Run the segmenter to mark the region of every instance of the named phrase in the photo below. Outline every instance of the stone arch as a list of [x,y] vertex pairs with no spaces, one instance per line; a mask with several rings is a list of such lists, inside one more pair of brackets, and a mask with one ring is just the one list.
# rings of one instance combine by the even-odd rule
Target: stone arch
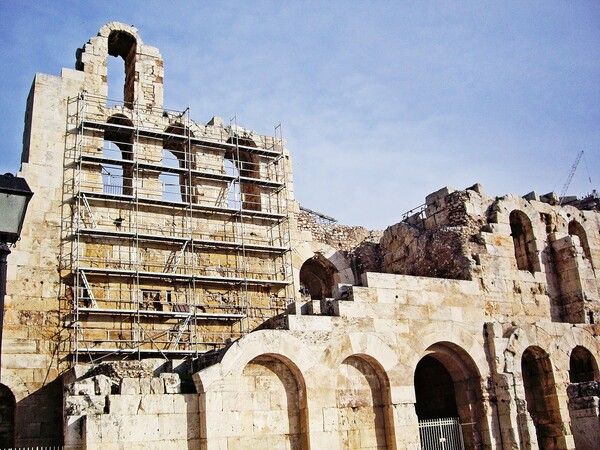
[[133,195],[133,148],[134,140],[133,123],[130,118],[122,114],[114,114],[108,118],[107,123],[109,125],[104,132],[103,156],[108,159],[121,160],[113,163],[103,163],[102,167],[103,191],[108,194],[127,195]]
[[[377,448],[396,448],[395,427],[393,417],[393,405],[395,401],[392,397],[392,391],[389,374],[398,366],[398,357],[394,351],[376,335],[369,333],[349,333],[331,343],[322,354],[320,367],[331,370],[332,377],[336,377],[335,400],[338,406],[338,422],[340,426],[340,448],[354,448],[352,444],[358,444],[351,439],[362,439]],[[351,425],[357,423],[357,413],[369,418],[367,429],[361,432]],[[352,400],[353,386],[357,389],[357,399]],[[359,400],[364,403],[352,403]]]
[[[180,169],[186,169],[193,168],[191,165],[192,158],[191,154],[192,150],[192,145],[190,139],[194,137],[194,133],[190,129],[180,122],[176,122],[168,126],[165,130],[165,136],[163,139],[163,165],[168,162],[171,165]],[[195,202],[195,198],[193,198],[193,187],[189,175],[189,171],[185,170],[178,173],[161,174],[161,180],[165,183],[172,185],[178,184],[178,187],[172,188],[173,192],[179,191],[179,201],[187,203],[191,201]]]
[[572,383],[576,383],[592,381],[599,379],[598,365],[592,353],[587,348],[577,345],[571,352],[569,366],[569,381]]
[[585,257],[593,268],[593,265],[590,248],[586,232],[582,225],[576,220],[571,220],[568,224],[568,234],[571,236],[575,236],[579,239],[579,243],[583,251]]
[[300,280],[301,290],[303,295],[310,295],[310,299],[321,300],[332,297],[332,288],[339,279],[337,268],[329,260],[319,253],[315,253],[312,257],[304,262],[300,269]]
[[439,419],[448,417],[447,414],[453,414],[459,419],[466,448],[481,448],[489,444],[489,431],[483,401],[484,395],[482,385],[482,377],[476,363],[466,350],[451,342],[441,341],[429,346],[421,357],[414,370],[414,382],[416,401],[416,409],[419,420]]
[[356,283],[350,260],[346,255],[333,247],[323,243],[313,241],[311,242],[303,242],[295,248],[292,256],[293,258],[295,282],[297,286],[301,286],[300,277],[300,269],[305,262],[318,254],[322,255],[326,259],[335,267],[334,280],[334,284],[344,284],[355,285]]
[[260,165],[261,159],[259,154],[251,150],[258,147],[252,139],[234,136],[226,142],[232,146],[226,150],[225,159],[231,161],[238,171],[239,175],[238,180],[234,180],[233,184],[239,183],[237,187],[232,186],[231,189],[238,189],[241,195],[242,209],[248,210],[259,211],[262,209],[261,200],[261,190],[260,185],[253,183],[250,179],[260,179]]
[[15,441],[15,427],[16,405],[16,398],[12,391],[5,384],[0,384],[0,448],[13,448]]
[[241,427],[245,432],[238,443],[244,448],[308,448],[308,412],[306,396],[306,387],[298,369],[288,358],[275,354],[267,353],[256,357],[247,363],[241,373],[240,384],[242,391],[240,395],[240,409],[244,422]]
[[125,107],[132,109],[135,98],[135,92],[136,62],[136,58],[138,43],[136,37],[128,31],[121,29],[112,29],[108,35],[108,56],[121,57],[124,63],[124,73],[123,100]]
[[297,376],[303,378],[303,374],[307,373],[318,361],[314,353],[309,351],[304,343],[292,335],[275,330],[257,330],[236,341],[227,349],[219,364],[208,367],[195,375],[198,392],[203,392],[211,388],[214,383],[218,383],[223,379],[231,377],[236,378],[240,376],[243,368],[249,361],[261,355],[266,354],[276,355],[290,362],[290,367],[298,369]]
[[486,355],[483,348],[483,342],[475,337],[481,334],[477,330],[469,328],[453,322],[429,324],[416,330],[409,341],[410,350],[405,359],[405,374],[401,384],[413,386],[413,378],[416,367],[421,358],[428,353],[428,349],[440,342],[439,337],[444,335],[446,344],[451,348],[464,349],[470,361],[474,364],[477,371],[482,376],[488,373],[489,369]]
[[511,234],[513,241],[516,262],[518,270],[526,270],[532,273],[540,271],[540,264],[536,252],[536,247],[532,224],[530,218],[522,211],[515,209],[509,213],[509,219]]
[[566,449],[565,430],[561,416],[553,369],[549,354],[540,347],[536,346],[528,346],[521,356],[521,372],[523,380],[527,410],[535,426],[539,448],[549,448]]
[[336,406],[338,417],[338,431],[340,448],[395,448],[389,381],[381,365],[373,358],[365,354],[355,354],[345,358],[338,368],[336,383]]

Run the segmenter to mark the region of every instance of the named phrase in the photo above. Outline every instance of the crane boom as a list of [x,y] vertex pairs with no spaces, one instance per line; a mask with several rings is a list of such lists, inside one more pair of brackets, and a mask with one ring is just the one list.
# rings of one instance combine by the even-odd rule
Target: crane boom
[[583,149],[582,151],[580,151],[572,167],[566,182],[561,193],[559,205],[562,204],[564,198],[572,180],[578,165],[584,153]]

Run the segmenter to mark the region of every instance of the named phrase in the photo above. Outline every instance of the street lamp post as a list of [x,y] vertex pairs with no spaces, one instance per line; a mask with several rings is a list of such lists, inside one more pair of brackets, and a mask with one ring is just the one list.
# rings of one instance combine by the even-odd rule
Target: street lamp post
[[9,244],[15,244],[20,237],[21,232],[28,204],[33,194],[25,180],[8,173],[0,176],[0,373],[1,375],[2,338],[3,332],[4,310],[4,303],[6,291],[7,273],[7,257],[11,252],[9,248]]

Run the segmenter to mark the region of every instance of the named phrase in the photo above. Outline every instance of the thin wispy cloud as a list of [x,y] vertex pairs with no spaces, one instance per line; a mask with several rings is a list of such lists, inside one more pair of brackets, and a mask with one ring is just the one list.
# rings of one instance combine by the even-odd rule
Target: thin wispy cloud
[[0,56],[7,62],[0,71],[3,113],[0,128],[6,142],[0,158],[0,171],[16,171],[19,166],[25,100],[35,72],[59,74],[61,67],[74,67],[75,51],[105,23],[114,20],[136,25],[145,44],[158,47],[165,61],[165,107],[184,110],[189,105],[193,120],[206,122],[215,114],[228,121],[235,114],[239,124],[269,135],[280,121],[294,164],[295,195],[301,204],[337,218],[342,223],[381,229],[400,220],[403,212],[422,203],[426,195],[448,184],[460,189],[481,181],[487,194],[561,191],[578,151],[586,151],[568,193],[581,196],[598,187],[600,168],[600,7],[593,2],[396,2],[230,1],[214,4],[207,2],[43,2],[0,3]]

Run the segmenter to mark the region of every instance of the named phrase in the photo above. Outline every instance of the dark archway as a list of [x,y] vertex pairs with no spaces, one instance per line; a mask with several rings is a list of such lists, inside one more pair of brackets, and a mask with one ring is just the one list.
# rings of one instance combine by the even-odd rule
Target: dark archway
[[[478,449],[489,445],[489,433],[483,406],[483,393],[481,385],[481,377],[475,363],[468,353],[455,344],[448,342],[440,342],[429,347],[427,353],[418,363],[415,370],[414,382],[416,398],[416,411],[419,421],[430,421],[436,419],[447,419],[458,418],[464,441],[465,449]],[[422,445],[426,434],[421,433]],[[461,436],[455,435],[457,439]]]
[[0,383],[0,448],[12,448],[14,445],[16,400],[11,390],[6,386]]
[[510,213],[509,218],[514,247],[516,262],[519,270],[526,270],[532,272],[536,272],[540,271],[539,263],[536,258],[534,237],[531,222],[528,216],[521,211],[515,210]]
[[[137,42],[134,36],[122,30],[113,30],[108,37],[108,55],[116,57],[121,57],[124,62],[124,73],[123,100],[127,108],[132,109],[135,97],[134,89],[135,81],[135,64],[137,49]],[[109,76],[108,84],[112,83]]]
[[419,361],[415,371],[414,383],[417,401],[416,406],[416,412],[419,420],[423,420],[453,417],[458,417],[458,412],[454,387],[454,383],[450,374],[441,362],[431,356],[427,355]]
[[300,270],[300,284],[308,293],[313,300],[320,300],[332,297],[332,287],[336,281],[336,276],[338,272],[334,265],[326,258],[321,254],[315,254],[313,257],[304,262]]
[[571,383],[576,383],[594,381],[598,375],[598,368],[594,357],[590,351],[581,346],[578,346],[573,349],[570,356],[569,373],[569,379]]
[[538,347],[528,347],[522,355],[521,367],[528,411],[535,426],[539,448],[566,449],[565,433],[559,410],[559,405],[552,366],[549,356],[544,350]]

